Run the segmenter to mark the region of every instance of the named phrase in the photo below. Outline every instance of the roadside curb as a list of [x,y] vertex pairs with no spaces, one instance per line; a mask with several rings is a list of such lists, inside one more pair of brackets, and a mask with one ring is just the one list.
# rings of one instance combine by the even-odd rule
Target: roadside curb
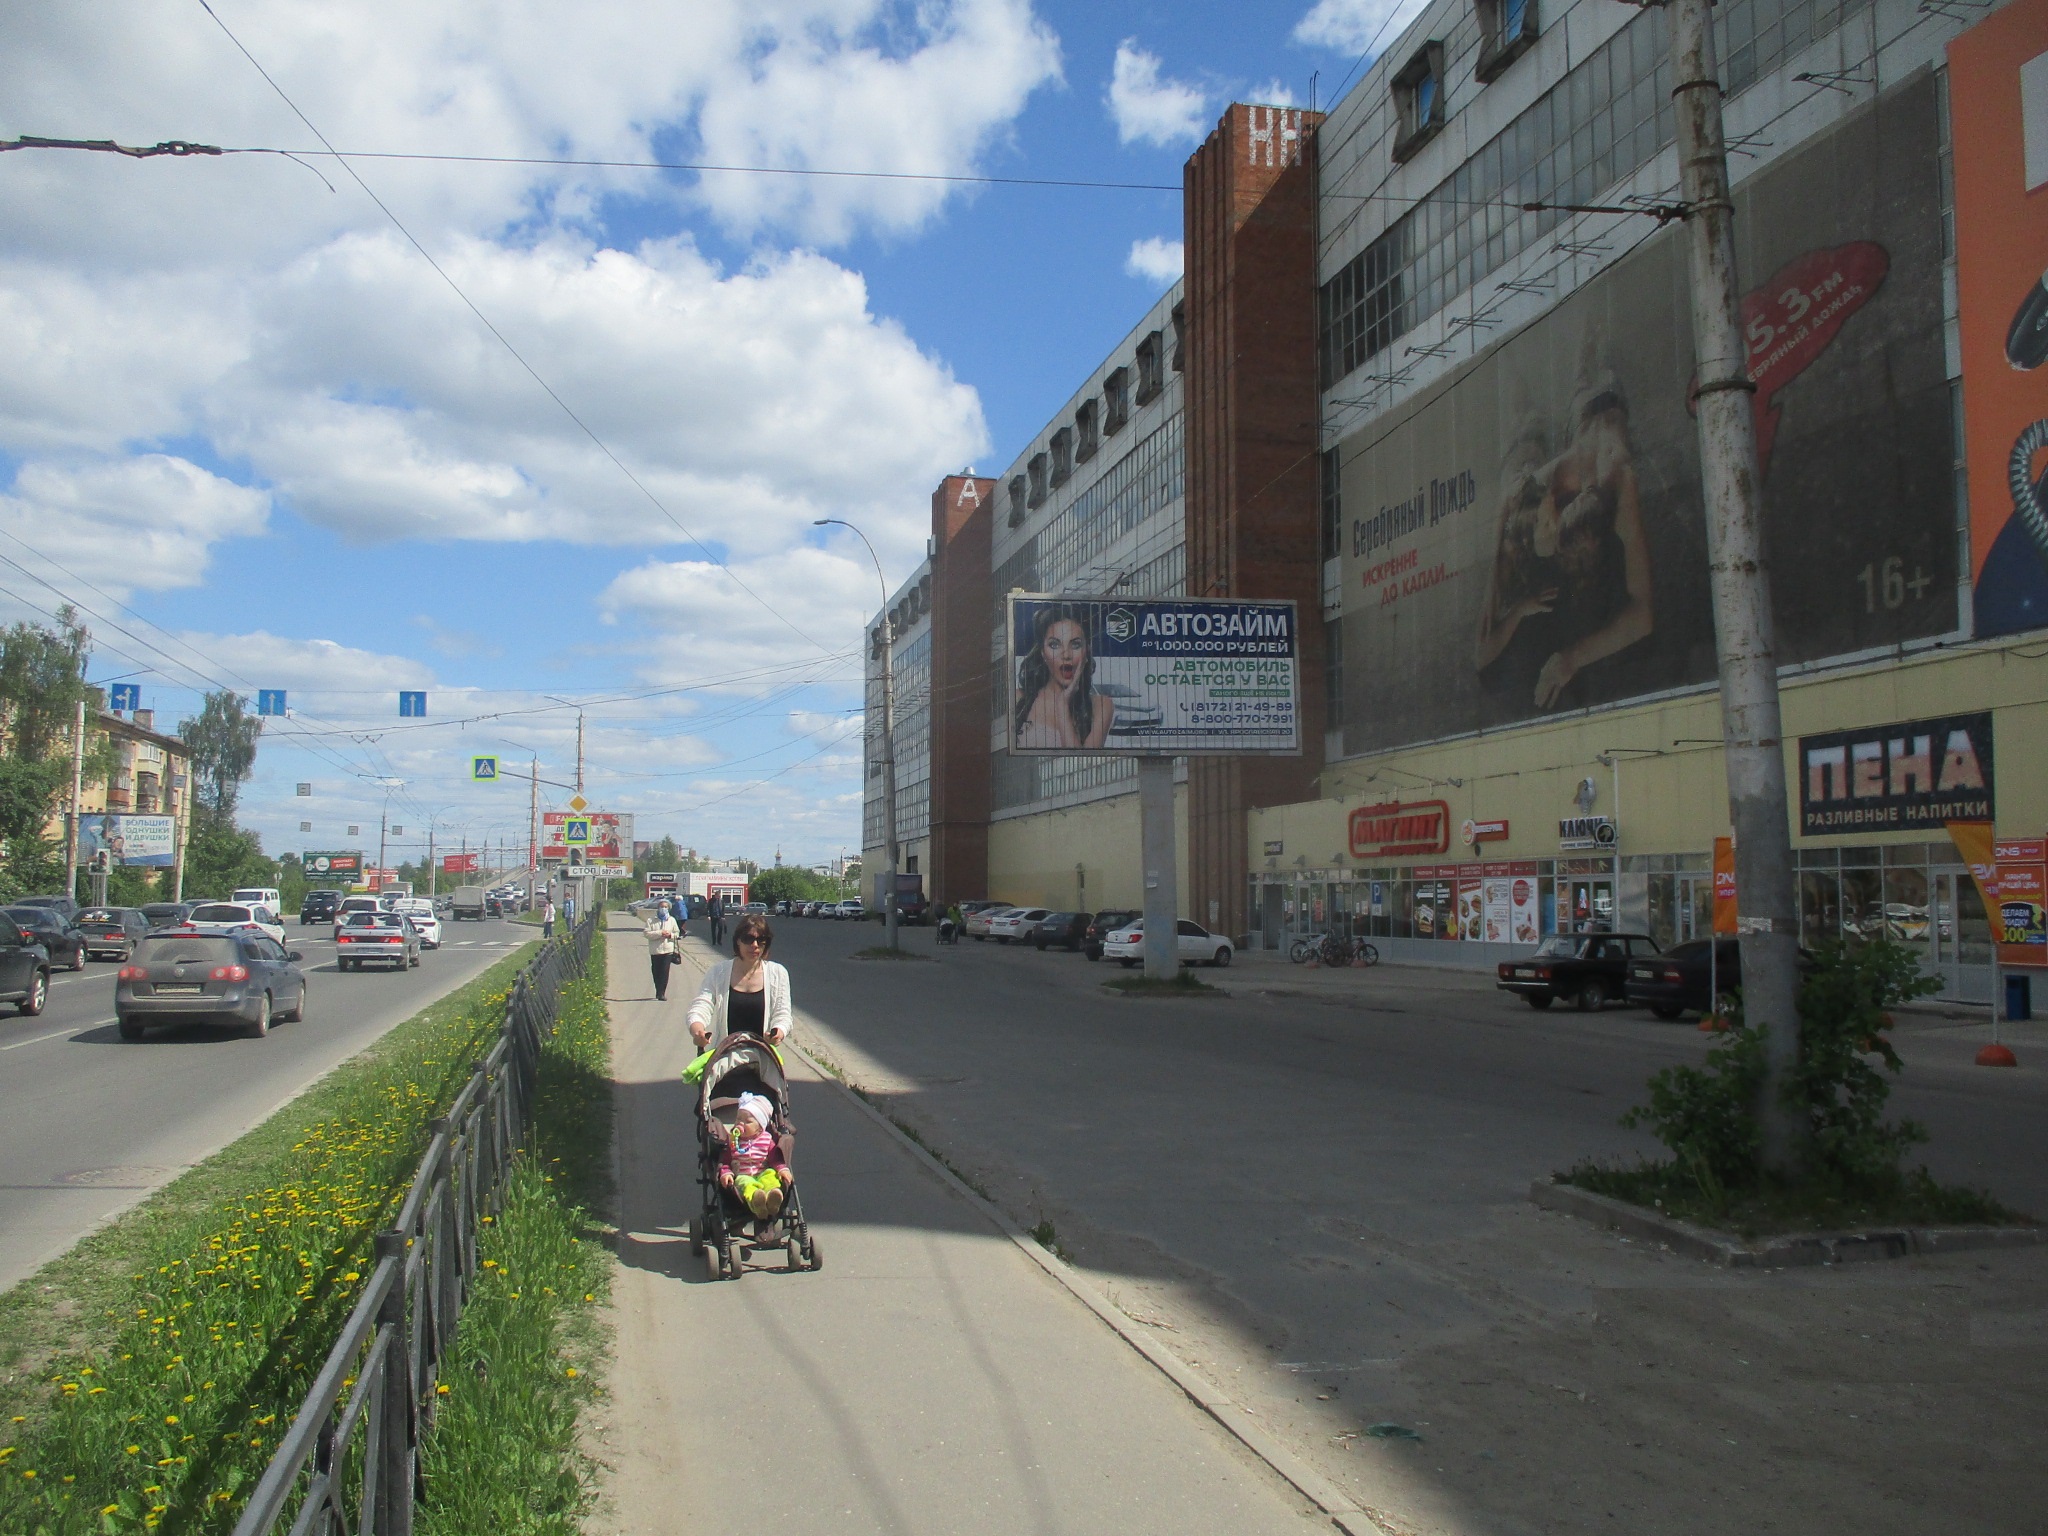
[[1548,1180],[1533,1181],[1528,1198],[1540,1208],[1575,1217],[1661,1245],[1683,1256],[1732,1268],[1782,1268],[1881,1260],[1976,1250],[2032,1247],[2048,1243],[2048,1227],[1887,1227],[1845,1232],[1787,1234],[1751,1242],[1642,1208],[1624,1201]]
[[1048,1251],[873,1104],[834,1065],[829,1067],[793,1040],[785,1043],[826,1081],[834,1085],[854,1107],[1002,1233],[1012,1244],[1183,1392],[1194,1403],[1349,1536],[1393,1536],[1390,1530],[1334,1483],[1302,1462],[1246,1411],[1160,1345],[1082,1279],[1073,1268]]

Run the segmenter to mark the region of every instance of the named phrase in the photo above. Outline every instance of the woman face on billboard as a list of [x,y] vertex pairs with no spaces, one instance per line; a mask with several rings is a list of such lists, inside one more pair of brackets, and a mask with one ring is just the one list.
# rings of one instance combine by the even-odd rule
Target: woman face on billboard
[[1084,749],[1102,746],[1115,713],[1112,699],[1092,690],[1094,663],[1087,628],[1080,610],[1057,603],[1039,610],[1032,625],[1033,648],[1020,664],[1018,713],[1014,723],[1014,742],[1019,749],[1073,748]]

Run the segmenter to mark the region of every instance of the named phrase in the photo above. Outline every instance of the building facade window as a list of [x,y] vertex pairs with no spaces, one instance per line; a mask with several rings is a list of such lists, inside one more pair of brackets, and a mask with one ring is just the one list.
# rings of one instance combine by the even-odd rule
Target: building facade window
[[1128,422],[1130,410],[1130,377],[1128,368],[1119,367],[1105,376],[1103,390],[1103,436],[1108,437],[1116,435]]
[[1426,43],[1394,77],[1391,86],[1398,124],[1397,137],[1391,154],[1397,163],[1407,161],[1441,130],[1446,119],[1443,43],[1433,40]]
[[1053,434],[1049,442],[1050,458],[1050,483],[1054,488],[1063,485],[1072,477],[1074,462],[1074,433],[1071,427],[1062,427]]
[[1162,333],[1154,331],[1147,334],[1138,345],[1135,359],[1138,373],[1135,404],[1143,406],[1159,395],[1164,389],[1165,374]]
[[1481,49],[1475,72],[1481,82],[1490,82],[1497,78],[1533,44],[1538,33],[1537,0],[1475,0],[1475,9],[1481,32]]
[[1075,437],[1074,458],[1076,463],[1084,463],[1093,459],[1100,447],[1100,411],[1098,399],[1090,397],[1077,408],[1075,415]]

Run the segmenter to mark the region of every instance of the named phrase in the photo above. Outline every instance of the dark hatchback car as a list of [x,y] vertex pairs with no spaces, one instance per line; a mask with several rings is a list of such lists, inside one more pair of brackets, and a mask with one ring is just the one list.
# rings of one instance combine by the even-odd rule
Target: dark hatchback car
[[1082,947],[1089,961],[1100,961],[1103,957],[1105,940],[1107,935],[1142,918],[1142,911],[1127,909],[1107,909],[1094,914],[1084,932]]
[[4,913],[0,913],[0,1003],[10,1003],[23,1016],[40,1015],[48,999],[50,961],[48,953],[32,932],[7,919]]
[[146,936],[117,976],[116,1010],[120,1035],[125,1040],[140,1039],[148,1025],[200,1021],[235,1021],[258,1039],[268,1034],[272,1021],[302,1021],[307,1004],[307,984],[297,951],[287,951],[266,936],[159,932]]
[[1498,964],[1497,987],[1520,996],[1534,1008],[1548,1008],[1554,1000],[1574,1001],[1582,1010],[1593,1011],[1623,997],[1631,962],[1648,960],[1661,953],[1653,939],[1642,934],[1583,933],[1552,935],[1528,958]]
[[128,959],[136,942],[146,933],[151,925],[140,909],[98,906],[79,913],[75,926],[83,937],[88,958]]
[[23,928],[29,930],[48,953],[49,963],[75,971],[84,970],[86,963],[86,937],[73,927],[68,917],[53,907],[27,904],[6,907],[5,915]]
[[196,901],[146,903],[139,909],[151,929],[177,926],[183,922],[191,910],[204,903]]
[[[1719,954],[1711,956],[1706,938],[1681,943],[1655,957],[1631,962],[1624,989],[1628,1002],[1647,1007],[1660,1018],[1672,1019],[1689,1010],[1707,1013],[1715,992],[1724,998],[1741,988],[1740,942],[1736,937],[1726,935],[1714,941]],[[1802,976],[1815,965],[1815,955],[1802,947],[1797,963]]]
[[332,923],[340,907],[342,892],[334,889],[316,889],[308,891],[303,899],[299,916],[300,926],[316,923]]
[[1058,946],[1077,953],[1084,948],[1089,927],[1093,919],[1088,912],[1053,912],[1035,925],[1025,936],[1036,949],[1042,951],[1051,946]]

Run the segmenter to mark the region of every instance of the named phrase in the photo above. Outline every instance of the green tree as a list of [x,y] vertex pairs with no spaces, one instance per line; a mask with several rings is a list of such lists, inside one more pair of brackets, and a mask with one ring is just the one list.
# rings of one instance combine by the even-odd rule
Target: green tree
[[187,851],[185,890],[187,897],[224,898],[238,887],[279,885],[278,863],[263,854],[260,837],[207,808],[193,816]]
[[781,866],[759,872],[750,882],[750,895],[752,899],[773,903],[782,900],[822,900],[838,896],[834,882],[818,876],[809,870],[792,866]]
[[[0,863],[0,894],[13,896],[57,889],[61,884],[65,850],[60,840],[43,835],[69,779],[72,735],[79,703],[97,710],[101,695],[83,679],[90,657],[90,636],[69,606],[59,610],[55,627],[17,623],[0,635],[0,724],[4,724],[4,747],[0,747]],[[113,767],[112,741],[100,737],[88,757],[89,772],[102,777]]]
[[179,732],[191,755],[195,804],[231,827],[241,784],[251,776],[263,722],[247,713],[242,699],[229,689],[207,693],[199,716],[181,721]]
[[664,836],[651,845],[647,854],[634,860],[634,873],[643,879],[649,872],[681,872],[685,867],[685,855],[671,836]]

